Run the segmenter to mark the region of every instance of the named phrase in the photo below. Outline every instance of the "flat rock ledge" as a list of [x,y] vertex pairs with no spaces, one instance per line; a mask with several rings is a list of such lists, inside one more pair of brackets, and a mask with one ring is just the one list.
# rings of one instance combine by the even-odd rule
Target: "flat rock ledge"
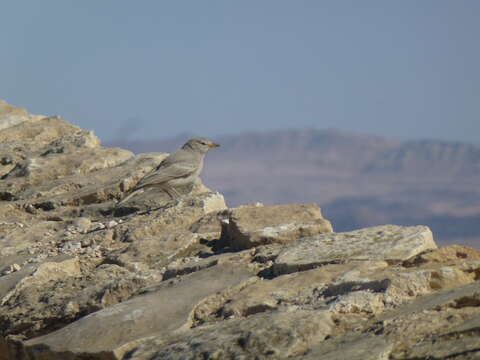
[[30,115],[27,110],[0,102],[0,356],[0,360],[74,360],[241,359],[402,360],[437,359],[471,360],[480,358],[480,251],[459,244],[438,248],[428,227],[385,225],[336,234],[315,204],[295,204],[271,206],[249,205],[229,209],[222,194],[209,189],[200,181],[191,188],[182,189],[180,198],[170,199],[153,190],[121,206],[117,203],[144,176],[158,165],[167,155],[161,152],[135,155],[126,150],[102,147],[99,140],[91,131],[83,130],[56,116]]
[[428,227],[424,226],[405,227],[393,225],[387,225],[361,229],[352,232],[323,234],[302,238],[296,243],[283,249],[275,260],[274,273],[278,275],[314,268],[320,265],[335,262],[342,262],[360,260],[382,260],[393,263],[407,260],[420,253],[437,248],[432,233]]
[[322,217],[320,208],[314,204],[292,204],[288,205],[266,206],[257,205],[249,206],[243,206],[229,211],[228,218],[225,225],[225,236],[230,247],[237,250],[246,249],[262,245],[273,244],[285,244],[296,241],[301,238],[327,232],[332,232],[332,227],[330,222]]

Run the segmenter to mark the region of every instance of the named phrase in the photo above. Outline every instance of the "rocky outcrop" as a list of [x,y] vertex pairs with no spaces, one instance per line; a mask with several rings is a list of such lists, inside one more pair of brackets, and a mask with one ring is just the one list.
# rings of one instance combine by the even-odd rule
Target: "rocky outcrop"
[[230,247],[237,250],[270,244],[285,244],[306,236],[310,236],[326,232],[332,232],[332,227],[329,221],[324,219],[319,208],[313,204],[307,205],[282,205],[265,207],[260,205],[244,206],[229,211],[228,221],[228,226],[225,226],[225,238],[228,242]]
[[0,195],[0,360],[97,359],[283,359],[472,359],[480,356],[479,330],[480,308],[480,251],[457,245],[438,248],[431,231],[425,226],[408,227],[387,225],[336,234],[315,204],[267,206],[259,204],[228,208],[222,195],[199,183],[176,200],[155,191],[143,194],[132,202],[118,207],[117,202],[147,173],[156,167],[168,154],[154,153],[135,155],[122,149],[103,148],[93,133],[82,130],[57,117],[31,116],[24,110],[0,103],[1,174]]

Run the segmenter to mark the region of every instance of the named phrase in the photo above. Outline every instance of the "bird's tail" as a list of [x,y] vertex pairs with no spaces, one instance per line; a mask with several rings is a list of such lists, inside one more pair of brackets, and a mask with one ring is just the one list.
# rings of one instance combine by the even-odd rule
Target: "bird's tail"
[[125,197],[119,201],[116,205],[116,206],[120,205],[124,203],[130,199],[134,196],[140,194],[144,192],[144,189],[142,188],[138,189],[133,191]]

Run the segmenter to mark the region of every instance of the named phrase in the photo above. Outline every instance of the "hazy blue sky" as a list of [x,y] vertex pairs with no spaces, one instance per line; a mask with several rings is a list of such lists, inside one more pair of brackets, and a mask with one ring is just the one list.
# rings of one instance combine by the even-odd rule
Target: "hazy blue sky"
[[401,137],[438,138],[479,142],[480,127],[480,1],[476,0],[330,0],[236,0],[145,1],[93,0],[21,0],[3,2],[0,20],[0,97],[12,104],[25,107],[33,113],[60,116],[84,128],[93,129],[105,141],[120,135],[135,138],[167,137],[186,131],[211,136],[242,131],[300,127],[331,128]]

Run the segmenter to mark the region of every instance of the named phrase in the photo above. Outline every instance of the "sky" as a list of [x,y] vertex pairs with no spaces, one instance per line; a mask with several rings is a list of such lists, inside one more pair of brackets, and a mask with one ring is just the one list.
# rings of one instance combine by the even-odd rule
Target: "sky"
[[301,128],[326,128],[404,138],[427,138],[480,143],[480,1],[476,0],[324,0],[189,0],[167,1],[148,0],[134,1],[104,0],[17,0],[3,3],[0,18],[0,98],[11,104],[24,107],[34,114],[57,115],[85,129],[93,129],[102,140],[166,138],[186,132],[212,137],[248,131]]

